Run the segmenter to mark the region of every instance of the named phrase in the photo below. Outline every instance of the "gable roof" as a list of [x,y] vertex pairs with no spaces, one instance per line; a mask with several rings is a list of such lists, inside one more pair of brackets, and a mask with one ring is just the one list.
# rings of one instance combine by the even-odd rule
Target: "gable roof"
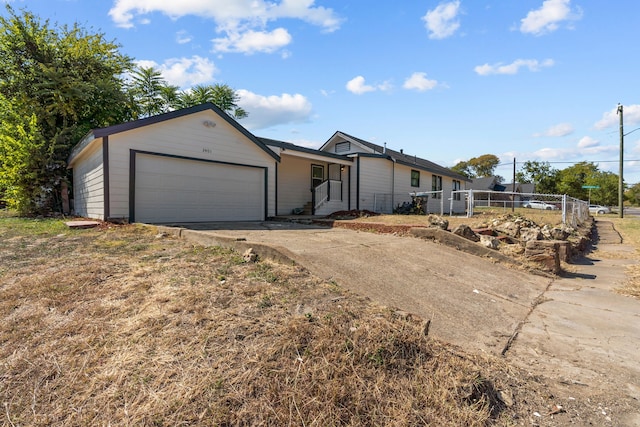
[[240,132],[251,141],[279,162],[280,160],[279,156],[255,136],[242,126],[234,119],[218,107],[212,103],[205,103],[199,105],[149,117],[102,128],[91,130],[72,150],[67,163],[70,164],[75,157],[80,154],[89,143],[95,139],[119,133],[136,129],[204,111],[211,110]]
[[289,150],[331,158],[336,159],[345,160],[343,161],[353,162],[353,159],[347,156],[323,151],[306,147],[299,146],[288,142],[266,138],[258,137],[258,139],[268,146],[274,146],[282,148]]
[[493,176],[486,177],[476,178],[472,179],[469,188],[475,190],[489,190],[493,191],[495,186],[497,182],[497,177]]
[[323,150],[335,136],[339,136],[368,148],[375,155],[383,156],[396,161],[397,163],[434,173],[440,175],[446,176],[463,181],[470,182],[470,179],[449,169],[428,160],[412,155],[390,149],[353,136],[341,131],[337,131],[320,149]]

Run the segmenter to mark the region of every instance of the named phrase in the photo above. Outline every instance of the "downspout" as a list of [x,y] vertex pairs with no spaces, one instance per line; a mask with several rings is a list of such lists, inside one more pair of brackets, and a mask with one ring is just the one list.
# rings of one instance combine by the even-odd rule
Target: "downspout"
[[392,173],[391,200],[391,208],[393,214],[395,203],[395,198],[394,200],[395,194],[395,166],[396,162],[395,158],[391,157],[390,158],[392,162]]
[[359,210],[360,188],[360,158],[358,155],[357,160],[357,165],[356,186],[356,210]]
[[103,198],[103,216],[105,221],[108,221],[110,216],[110,181],[109,177],[110,175],[109,152],[109,139],[108,135],[103,137],[102,149],[103,161],[103,189],[104,193]]
[[[278,216],[278,178],[279,174],[278,163],[276,160],[275,165],[275,192],[274,196],[275,200],[275,213],[274,211],[275,216]],[[268,199],[267,202],[268,204]]]

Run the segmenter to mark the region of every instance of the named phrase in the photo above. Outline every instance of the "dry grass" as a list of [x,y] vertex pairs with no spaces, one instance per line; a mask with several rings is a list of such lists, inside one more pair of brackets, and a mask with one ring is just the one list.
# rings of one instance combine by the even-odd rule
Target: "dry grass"
[[[634,259],[640,259],[640,219],[633,217],[627,217],[622,219],[618,218],[606,218],[613,222],[616,229],[621,235],[625,243],[632,245],[636,248],[633,255]],[[627,267],[627,278],[626,282],[622,288],[618,289],[620,293],[638,298],[640,298],[640,264],[635,264]]]
[[[421,320],[403,316],[345,292],[336,285],[319,280],[300,267],[267,262],[245,263],[237,253],[216,247],[204,248],[158,234],[152,227],[117,226],[71,232],[55,219],[38,221],[0,217],[0,391],[4,425],[64,426],[109,425],[161,426],[186,425],[406,426],[425,425],[451,426],[528,425],[526,414],[544,410],[550,403],[543,385],[493,357],[467,354],[425,336]],[[516,401],[508,407],[498,397],[499,390]]]
[[[447,216],[443,217],[449,222],[449,229],[452,229],[461,224],[467,225],[473,228],[482,228],[487,226],[491,220],[503,215],[512,214],[511,209],[493,208],[476,208],[474,212],[474,216],[470,218],[459,216]],[[387,225],[397,225],[428,226],[428,215],[376,215],[378,216],[361,217],[349,221],[356,222],[381,223]],[[523,216],[533,221],[538,224],[548,224],[554,226],[562,223],[562,215],[560,211],[548,211],[532,209],[516,208],[514,214]]]

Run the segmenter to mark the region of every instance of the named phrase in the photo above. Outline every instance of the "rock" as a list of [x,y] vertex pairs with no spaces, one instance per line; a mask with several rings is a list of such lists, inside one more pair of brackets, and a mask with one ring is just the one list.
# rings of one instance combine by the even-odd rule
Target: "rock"
[[496,238],[492,236],[480,235],[480,243],[484,246],[491,249],[498,249],[499,245],[499,240]]
[[525,256],[527,260],[534,262],[540,265],[540,267],[557,275],[561,271],[560,266],[559,246],[561,242],[544,240],[531,240],[526,243],[525,250]]
[[431,214],[428,217],[428,221],[431,226],[434,227],[440,228],[444,230],[447,230],[449,224],[447,220],[437,215]]
[[246,262],[256,262],[258,257],[258,255],[254,252],[253,248],[250,248],[246,250],[243,255],[243,260]]
[[453,230],[453,234],[463,237],[468,240],[469,240],[476,242],[480,242],[480,238],[469,226],[462,224],[458,226]]
[[507,222],[498,223],[493,226],[494,230],[512,237],[518,238],[520,235],[520,231],[521,227],[519,223],[514,221],[505,221]]
[[520,244],[506,244],[500,246],[500,252],[507,256],[514,257],[524,254],[525,250],[525,248]]
[[525,228],[521,228],[520,231],[520,239],[525,243],[531,240],[541,240],[543,239],[543,235],[539,227],[527,227]]
[[552,240],[567,240],[568,238],[575,230],[570,227],[564,227],[566,226],[558,227],[552,227],[549,225],[545,225],[541,230],[543,235],[545,239]]

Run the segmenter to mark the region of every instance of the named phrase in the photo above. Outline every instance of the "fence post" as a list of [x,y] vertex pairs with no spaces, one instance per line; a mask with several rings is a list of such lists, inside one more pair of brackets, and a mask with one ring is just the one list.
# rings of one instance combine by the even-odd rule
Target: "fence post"
[[562,201],[562,224],[566,226],[566,222],[567,218],[566,219],[567,213],[567,194],[563,194]]
[[473,210],[474,202],[473,189],[470,189],[469,191],[468,202],[467,213],[467,217],[469,218],[473,217]]

